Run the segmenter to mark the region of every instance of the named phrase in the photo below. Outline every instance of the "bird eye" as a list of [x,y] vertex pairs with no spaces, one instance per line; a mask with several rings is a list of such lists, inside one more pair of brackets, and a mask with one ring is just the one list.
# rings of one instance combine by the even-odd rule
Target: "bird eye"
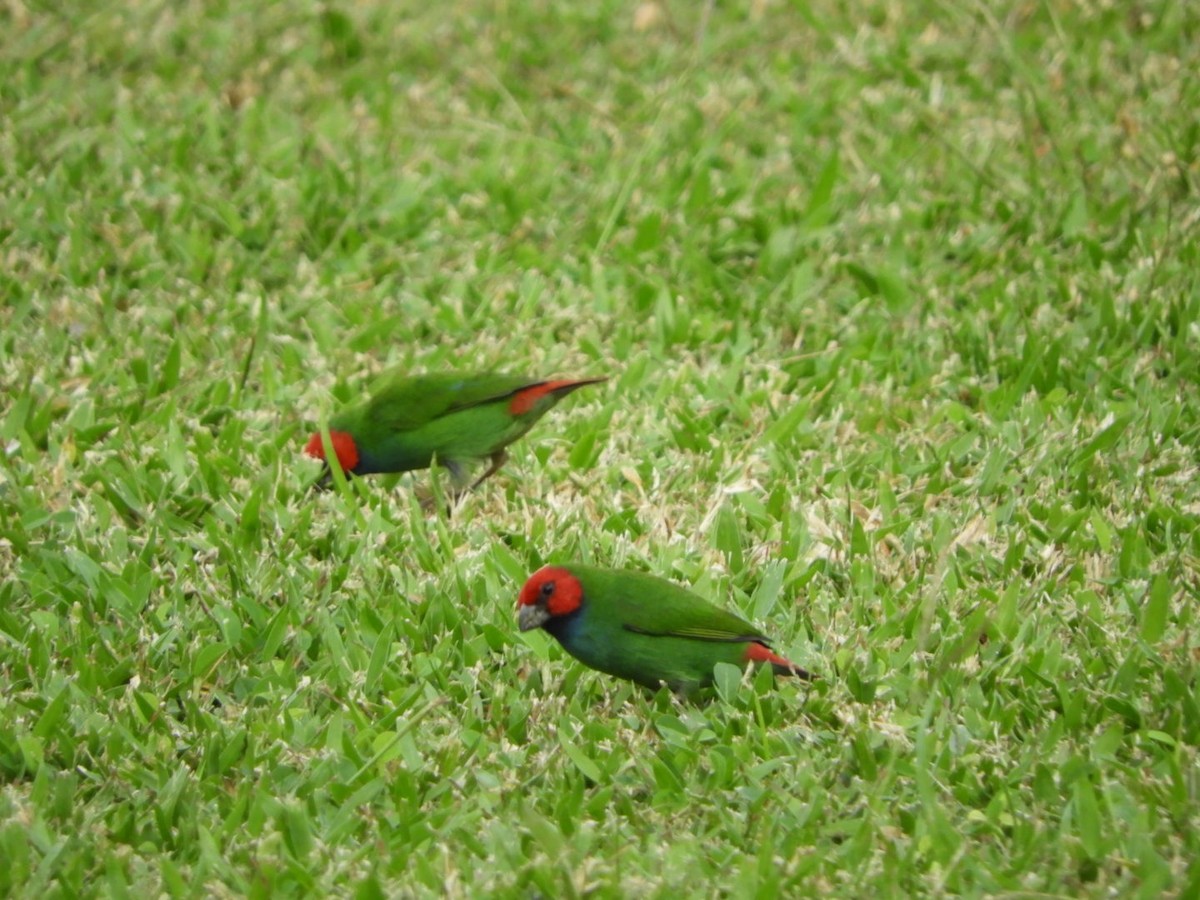
[[555,588],[555,583],[552,581],[547,581],[541,586],[540,591],[542,597],[547,598],[551,597],[553,595]]

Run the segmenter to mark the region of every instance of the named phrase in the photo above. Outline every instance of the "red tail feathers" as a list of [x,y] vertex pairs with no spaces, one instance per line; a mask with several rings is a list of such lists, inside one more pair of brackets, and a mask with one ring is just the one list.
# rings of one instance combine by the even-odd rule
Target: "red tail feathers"
[[744,659],[749,662],[770,663],[777,675],[792,675],[807,680],[812,680],[814,676],[810,673],[804,670],[770,650],[766,645],[754,641],[748,644]]
[[565,394],[585,385],[602,382],[607,378],[593,378],[589,379],[566,379],[541,382],[522,389],[513,394],[509,406],[510,412],[514,415],[522,415],[532,410],[537,401],[548,394]]

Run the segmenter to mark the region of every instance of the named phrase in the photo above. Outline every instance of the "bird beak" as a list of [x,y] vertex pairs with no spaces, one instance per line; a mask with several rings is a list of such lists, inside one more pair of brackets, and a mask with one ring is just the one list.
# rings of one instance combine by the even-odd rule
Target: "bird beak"
[[518,623],[520,631],[524,632],[541,627],[549,620],[550,614],[544,606],[532,605],[523,605],[519,611]]
[[310,487],[310,492],[326,492],[332,488],[332,474],[327,464],[323,470],[322,475]]

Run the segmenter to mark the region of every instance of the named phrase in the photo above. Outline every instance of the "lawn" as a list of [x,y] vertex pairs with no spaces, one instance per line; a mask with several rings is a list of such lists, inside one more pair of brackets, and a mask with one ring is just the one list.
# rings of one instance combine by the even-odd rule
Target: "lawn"
[[[166,2],[14,3],[0,11],[0,896],[638,897],[1200,896],[1200,459],[1200,5],[1182,2],[602,2]],[[393,365],[412,371],[489,370],[611,379],[570,396],[515,445],[506,469],[449,510],[422,511],[431,472],[372,477],[317,495],[303,441],[319,423]],[[527,574],[552,559],[654,572],[744,615],[774,637],[776,650],[822,676],[811,685],[722,668],[717,688],[696,699],[651,693],[584,668],[541,632],[517,631],[516,595]]]

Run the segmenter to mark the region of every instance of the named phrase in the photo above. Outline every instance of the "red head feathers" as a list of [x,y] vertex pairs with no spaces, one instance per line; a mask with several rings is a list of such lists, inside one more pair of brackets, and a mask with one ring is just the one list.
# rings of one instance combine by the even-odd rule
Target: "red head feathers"
[[[336,431],[330,431],[330,441],[343,472],[352,472],[357,467],[359,460],[359,455],[357,447],[352,436],[346,432]],[[317,433],[312,435],[305,449],[306,454],[311,457],[323,460],[326,458],[321,434]]]
[[580,608],[583,597],[583,589],[578,579],[567,569],[555,566],[545,566],[530,577],[522,588],[519,598],[519,606],[543,606],[551,618],[566,615]]

